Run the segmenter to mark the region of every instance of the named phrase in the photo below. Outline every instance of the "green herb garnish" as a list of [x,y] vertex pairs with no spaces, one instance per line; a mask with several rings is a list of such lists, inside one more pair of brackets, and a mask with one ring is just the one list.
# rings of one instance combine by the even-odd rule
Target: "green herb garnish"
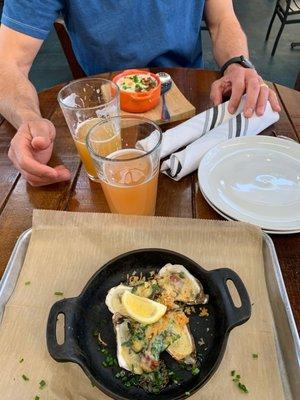
[[245,393],[249,393],[249,392],[245,385],[239,382],[238,385],[239,389],[243,391]]
[[127,373],[123,370],[122,370],[115,375],[115,376],[117,379],[122,378],[124,378],[126,374]]
[[22,357],[19,361],[19,363],[22,363],[24,360]]
[[35,396],[34,399],[35,400],[40,400],[40,397],[39,396]]
[[23,373],[22,377],[24,381],[29,381],[29,378],[24,374]]
[[135,74],[132,78],[132,80],[135,82],[133,83],[138,83],[139,81],[137,74],[136,76]]
[[31,281],[26,281],[25,283],[26,287],[28,285],[30,285]]
[[46,382],[43,380],[42,379],[39,383],[39,388],[40,390],[44,388],[46,386]]
[[139,376],[138,379],[138,383],[146,392],[150,393],[154,393],[156,394],[161,392],[167,385],[169,381],[169,376],[168,371],[164,362],[162,361],[161,361],[156,369],[149,373],[145,373]]
[[162,332],[162,333],[156,336],[153,340],[151,344],[150,351],[153,356],[156,360],[159,360],[160,353],[162,352],[168,347],[169,343],[166,343],[165,338],[164,332]]
[[241,376],[239,374],[235,374],[235,371],[231,371],[231,376],[232,376],[235,378],[231,380],[236,383],[238,388],[245,393],[249,393],[248,389],[246,387],[243,383],[240,382]]
[[258,353],[253,353],[252,356],[255,360],[256,359],[258,358]]
[[192,375],[196,375],[199,374],[200,370],[197,366],[193,366],[191,372],[192,370]]
[[60,292],[58,291],[54,293],[56,296],[63,296],[64,295],[63,292]]
[[113,365],[117,366],[118,364],[117,359],[108,352],[108,350],[103,348],[103,349],[99,350],[106,356],[102,364],[104,367],[112,367]]
[[151,295],[151,299],[153,299],[157,294],[161,293],[161,289],[159,285],[157,283],[153,283],[151,286],[152,293]]

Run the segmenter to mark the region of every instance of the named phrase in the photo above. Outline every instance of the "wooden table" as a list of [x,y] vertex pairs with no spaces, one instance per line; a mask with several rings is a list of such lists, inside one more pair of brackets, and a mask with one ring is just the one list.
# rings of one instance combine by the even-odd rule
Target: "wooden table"
[[[2,119],[0,128],[0,273],[1,277],[18,236],[25,230],[31,226],[32,210],[36,208],[77,211],[105,212],[109,211],[100,185],[89,180],[82,167],[70,134],[55,97],[62,85],[58,85],[39,94],[42,115],[52,121],[56,127],[57,133],[53,158],[51,164],[63,163],[69,168],[72,174],[72,181],[39,188],[33,188],[21,177],[8,160],[7,153],[10,141],[15,131],[11,125]],[[222,219],[219,215],[207,204],[198,189],[196,174],[192,174],[178,182],[173,181],[164,175],[160,175],[156,214],[162,216],[168,216],[211,219]],[[272,237],[276,248],[287,290],[298,328],[300,328],[300,307],[299,303],[300,293],[300,234],[283,236],[279,235]],[[196,108],[197,113],[209,108],[212,104],[209,98],[210,87],[213,81],[219,77],[218,72],[190,69],[164,69],[171,75],[180,89]],[[281,118],[277,123],[266,130],[263,134],[274,135],[273,130],[278,135],[284,135],[300,142],[300,93],[276,84],[269,84],[278,94],[282,107]],[[113,74],[103,74],[110,79]],[[172,125],[165,125],[164,129],[168,128]]]

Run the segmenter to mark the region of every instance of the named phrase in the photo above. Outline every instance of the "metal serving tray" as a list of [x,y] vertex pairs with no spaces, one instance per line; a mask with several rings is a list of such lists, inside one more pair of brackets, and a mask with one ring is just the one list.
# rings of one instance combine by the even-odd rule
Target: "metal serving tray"
[[[271,239],[267,234],[263,233],[263,250],[266,282],[273,314],[275,325],[277,351],[286,400],[297,400],[300,392],[300,341],[296,326],[289,301],[280,268],[274,245]],[[5,306],[13,292],[15,287],[25,258],[31,235],[32,230],[28,229],[19,238],[14,248],[4,274],[0,283],[0,325],[1,323]]]

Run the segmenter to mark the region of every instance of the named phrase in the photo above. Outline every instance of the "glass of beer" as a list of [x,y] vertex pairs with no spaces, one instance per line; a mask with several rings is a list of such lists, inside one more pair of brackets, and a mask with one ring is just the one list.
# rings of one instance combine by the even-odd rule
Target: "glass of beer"
[[[158,177],[160,164],[160,156],[162,137],[161,129],[152,121],[142,117],[124,116],[122,117],[114,117],[110,119],[99,123],[90,129],[86,139],[88,149],[96,167],[97,174],[110,209],[114,213],[137,215],[155,215]],[[101,154],[101,145],[103,136],[119,137],[121,146],[107,155]],[[150,147],[147,152],[141,149],[140,141],[149,137],[150,141]]]
[[[100,78],[84,78],[72,82],[61,89],[58,95],[58,100],[66,121],[75,143],[78,152],[85,169],[88,175],[91,180],[98,180],[96,171],[92,160],[86,148],[86,137],[89,130],[98,123],[109,118],[119,115],[120,108],[119,101],[119,90],[116,84],[111,81]],[[104,134],[101,149],[101,154],[106,155],[116,150],[120,147],[120,138],[105,136]]]

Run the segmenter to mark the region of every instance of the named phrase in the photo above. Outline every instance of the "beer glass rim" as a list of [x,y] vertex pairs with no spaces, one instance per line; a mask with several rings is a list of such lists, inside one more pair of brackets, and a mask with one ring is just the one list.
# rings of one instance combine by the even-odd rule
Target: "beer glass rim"
[[[96,109],[102,106],[106,106],[114,102],[117,96],[118,98],[120,91],[118,85],[111,80],[99,77],[84,77],[86,78],[82,78],[75,80],[73,80],[66,85],[62,87],[58,93],[57,97],[57,101],[58,101],[61,107],[69,110],[73,110],[77,111],[82,110],[91,110]],[[70,106],[64,103],[62,99],[62,92],[66,89],[75,84],[79,82],[83,82],[85,81],[101,81],[104,83],[108,83],[112,85],[115,89],[116,90],[116,94],[112,99],[105,103],[90,107],[76,107]]]
[[[145,117],[137,116],[123,115],[125,116],[117,116],[111,117],[100,122],[95,125],[91,128],[90,128],[86,137],[86,143],[87,147],[93,158],[102,160],[103,161],[114,162],[114,163],[131,161],[139,159],[149,155],[159,148],[162,142],[162,131],[160,127],[153,121]],[[126,158],[126,160],[109,158],[98,154],[94,152],[89,143],[89,139],[94,129],[99,126],[109,122],[116,119],[125,120],[133,119],[134,120],[138,120],[142,122],[147,123],[150,125],[154,126],[155,130],[152,133],[157,129],[159,136],[158,141],[153,148],[141,155],[130,158]]]

